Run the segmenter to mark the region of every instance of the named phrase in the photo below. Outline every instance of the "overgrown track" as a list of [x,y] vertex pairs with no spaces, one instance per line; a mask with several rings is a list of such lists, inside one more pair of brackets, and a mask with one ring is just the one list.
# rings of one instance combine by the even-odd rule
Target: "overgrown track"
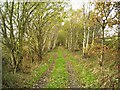
[[[64,50],[64,54],[62,51],[63,51],[63,48],[60,48],[58,53],[55,52],[53,56],[54,59],[52,63],[48,69],[44,72],[38,81],[33,87],[34,88],[39,88],[54,87],[58,87],[65,86],[67,89],[67,87],[70,88],[81,88],[80,83],[79,85],[79,81],[73,66],[72,67],[72,62],[70,61],[68,57],[69,57],[69,54],[68,56]],[[60,79],[60,83],[58,83],[54,80],[59,79]],[[67,73],[66,74],[64,77],[63,73]],[[54,76],[52,75],[57,74]],[[61,61],[62,63],[59,62]],[[53,80],[52,82],[50,81]],[[64,83],[65,85],[62,84]],[[66,81],[66,85],[65,83]],[[65,77],[66,76],[68,77]]]
[[51,65],[42,75],[38,81],[37,84],[34,85],[33,88],[44,88],[46,85],[48,81],[48,79],[55,65],[55,60],[54,60]]
[[67,61],[66,64],[66,68],[68,72],[69,78],[68,83],[69,81],[69,87],[72,88],[80,88],[81,87],[79,83],[78,84],[78,79],[75,74],[75,72],[70,61]]
[[[76,53],[76,55],[72,55],[74,54],[70,52],[61,47],[60,47],[57,49],[53,52],[52,51],[51,60],[52,60],[48,67],[45,69],[47,69],[42,75],[38,81],[37,84],[34,85],[33,88],[84,88],[88,87],[90,88],[97,87],[101,87],[98,85],[100,85],[97,80],[98,77],[96,76],[99,75],[90,71],[93,70],[88,68],[91,68],[89,67],[94,68],[94,67],[90,65],[95,65],[96,63],[94,60],[94,62],[90,59],[86,63],[85,59],[83,62],[82,57],[78,57]],[[97,66],[96,64],[97,70],[98,69],[100,69]],[[92,69],[95,71],[97,71],[98,74],[99,72],[95,69],[96,70]],[[101,77],[100,75],[99,77]],[[104,85],[103,83],[102,85]],[[79,59],[81,60],[78,60]]]

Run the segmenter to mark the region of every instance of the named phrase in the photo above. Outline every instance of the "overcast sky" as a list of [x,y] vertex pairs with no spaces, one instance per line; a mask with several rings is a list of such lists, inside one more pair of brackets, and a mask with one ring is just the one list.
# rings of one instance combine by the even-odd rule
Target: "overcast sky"
[[70,0],[71,4],[72,4],[72,8],[75,10],[81,8],[82,6],[83,0]]
[[[83,7],[83,3],[85,3],[85,4],[89,2],[87,1],[93,1],[91,0],[70,0],[71,4],[72,4],[72,8],[75,10],[79,9]],[[92,6],[92,8],[93,8],[93,7]]]

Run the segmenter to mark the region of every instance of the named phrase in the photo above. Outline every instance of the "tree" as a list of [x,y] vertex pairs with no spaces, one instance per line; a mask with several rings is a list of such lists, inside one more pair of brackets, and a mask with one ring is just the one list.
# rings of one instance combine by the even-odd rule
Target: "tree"
[[116,5],[112,2],[95,2],[95,8],[96,18],[99,23],[101,27],[102,35],[101,40],[102,38],[102,48],[101,53],[100,66],[104,65],[103,64],[104,56],[104,46],[105,38],[104,34],[106,26],[110,23],[110,19],[114,19],[112,18],[115,16],[111,17],[111,14],[115,7],[113,6]]
[[[36,8],[36,4],[32,3],[32,4],[25,2],[21,3],[17,2],[19,3],[14,3],[14,1],[12,2],[8,2],[2,3],[3,7],[2,6],[0,11],[2,18],[1,17],[2,24],[2,28],[1,26],[2,31],[1,33],[3,38],[2,43],[6,48],[7,46],[9,53],[10,51],[10,56],[12,64],[13,70],[14,73],[18,71],[19,69],[19,65],[21,64],[23,57],[23,44],[24,36],[26,29],[27,25],[25,24],[28,23],[28,18],[29,20],[30,15],[34,10]],[[29,6],[32,5],[32,7]]]
[[[56,41],[57,37],[57,33],[54,32],[57,31],[57,24],[60,24],[61,23],[62,13],[63,11],[64,13],[64,8],[65,4],[61,2],[60,3],[58,2],[40,2],[38,6],[33,14],[33,19],[32,19],[34,30],[35,28],[36,33],[36,37],[37,41],[36,39],[37,43],[36,41],[37,45],[36,43],[37,47],[38,61],[41,61],[42,60],[42,56],[43,56],[46,43],[48,37],[49,41],[48,48],[49,51],[51,47],[51,44],[53,44],[53,47],[51,48],[55,48]],[[53,33],[50,33],[51,31]],[[31,25],[30,27],[32,28]],[[52,35],[52,39],[51,37]],[[49,35],[50,34],[50,37]]]

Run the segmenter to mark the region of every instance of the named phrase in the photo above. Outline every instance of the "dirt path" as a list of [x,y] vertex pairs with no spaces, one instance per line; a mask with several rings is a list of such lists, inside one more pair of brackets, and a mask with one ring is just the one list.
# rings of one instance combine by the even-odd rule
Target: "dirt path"
[[54,60],[51,65],[42,75],[38,81],[37,84],[34,85],[33,88],[45,88],[46,84],[47,86],[48,80],[48,79],[50,75],[53,70],[55,65],[55,61],[57,57],[57,55],[54,55]]
[[70,61],[67,61],[66,64],[66,68],[68,72],[69,76],[68,75],[69,79],[68,81],[69,83],[69,88],[81,88],[81,87],[78,82],[79,81],[75,74],[75,72]]

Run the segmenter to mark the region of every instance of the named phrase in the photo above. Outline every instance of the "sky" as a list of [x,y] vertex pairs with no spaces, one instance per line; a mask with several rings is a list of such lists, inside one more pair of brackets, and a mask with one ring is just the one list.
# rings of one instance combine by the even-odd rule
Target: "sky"
[[75,10],[76,10],[82,7],[83,0],[70,0],[71,4],[72,4],[72,8]]
[[[72,8],[75,10],[79,9],[83,7],[83,3],[87,5],[88,1],[89,2],[94,0],[70,0],[71,4],[72,4]],[[93,6],[90,8],[93,9],[95,7]]]

